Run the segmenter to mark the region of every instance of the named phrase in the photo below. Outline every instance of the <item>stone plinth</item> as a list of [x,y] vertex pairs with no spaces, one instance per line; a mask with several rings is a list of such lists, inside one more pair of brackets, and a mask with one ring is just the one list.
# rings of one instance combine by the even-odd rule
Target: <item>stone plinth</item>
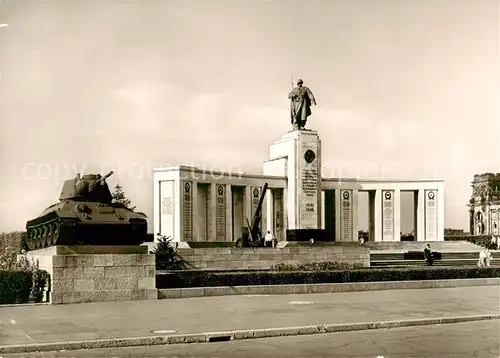
[[155,285],[155,255],[147,253],[147,246],[55,246],[47,248],[28,252],[28,257],[39,260],[39,267],[49,272],[51,278],[50,301],[53,304],[92,302],[108,301],[157,299],[157,291]]
[[295,246],[278,249],[266,248],[207,248],[179,249],[178,254],[189,264],[199,269],[212,270],[245,269],[269,269],[271,265],[275,265],[280,263],[291,264],[295,264],[311,262],[337,261],[352,264],[357,263],[369,268],[370,264],[370,252],[369,248],[356,245],[336,245],[332,244],[323,246]]
[[264,175],[283,175],[288,177],[286,191],[287,229],[321,229],[321,143],[317,132],[309,130],[297,130],[284,134],[280,140],[270,145],[270,160],[264,163]]

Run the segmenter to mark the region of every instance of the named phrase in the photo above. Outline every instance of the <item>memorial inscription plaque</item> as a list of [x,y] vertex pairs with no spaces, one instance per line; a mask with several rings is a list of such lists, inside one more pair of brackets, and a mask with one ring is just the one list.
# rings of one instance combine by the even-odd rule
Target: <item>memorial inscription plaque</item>
[[174,231],[174,181],[170,180],[166,181],[161,181],[160,184],[160,233],[168,237],[173,237]]
[[259,187],[252,186],[251,189],[251,217],[253,217],[254,216],[257,209],[261,193],[261,188]]
[[226,208],[225,185],[217,184],[216,187],[216,241],[225,241],[226,237]]
[[353,241],[353,219],[352,194],[352,190],[341,190],[341,199],[340,197],[341,205],[341,241]]
[[317,153],[318,144],[316,135],[309,138],[304,138],[302,145],[302,158],[300,158],[299,179],[298,185],[299,189],[300,211],[300,228],[318,228],[318,219],[319,215],[318,210],[318,204],[320,188],[320,183]]
[[192,207],[192,191],[193,186],[191,181],[182,181],[183,199],[183,239],[186,241],[190,241],[193,239],[192,234],[192,216],[193,212]]
[[437,239],[437,190],[425,190],[425,233],[426,237],[425,240],[430,241],[436,241]]
[[382,190],[382,209],[383,219],[382,217],[383,223],[383,241],[392,241],[394,238],[394,190]]

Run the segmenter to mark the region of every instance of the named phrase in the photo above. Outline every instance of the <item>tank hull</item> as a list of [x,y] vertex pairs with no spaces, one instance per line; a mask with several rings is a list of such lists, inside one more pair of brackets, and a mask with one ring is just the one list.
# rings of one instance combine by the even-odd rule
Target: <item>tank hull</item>
[[107,204],[96,202],[90,202],[70,200],[66,200],[51,206],[42,212],[40,216],[27,222],[27,244],[31,250],[44,248],[57,245],[139,245],[146,241],[147,235],[147,218],[144,214],[134,212],[120,204]]

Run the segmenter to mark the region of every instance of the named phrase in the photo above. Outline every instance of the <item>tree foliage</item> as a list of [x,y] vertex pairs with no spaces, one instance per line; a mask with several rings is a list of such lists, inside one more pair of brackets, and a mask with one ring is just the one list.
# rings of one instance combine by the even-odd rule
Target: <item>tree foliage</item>
[[119,184],[118,184],[114,187],[114,191],[112,193],[113,198],[113,202],[121,203],[121,204],[125,206],[131,210],[135,210],[136,206],[132,206],[131,204],[131,200],[127,197],[123,189],[123,188],[124,187]]
[[0,252],[4,252],[8,248],[16,248],[19,252],[26,249],[26,245],[25,241],[26,231],[11,231],[13,232],[0,233]]

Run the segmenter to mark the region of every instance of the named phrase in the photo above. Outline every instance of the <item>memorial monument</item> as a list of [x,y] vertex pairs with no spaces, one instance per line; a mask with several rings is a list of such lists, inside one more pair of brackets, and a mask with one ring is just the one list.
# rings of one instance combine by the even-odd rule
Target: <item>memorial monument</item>
[[[243,236],[242,228],[252,226],[247,224],[258,210],[262,189],[266,190],[262,211],[262,227],[258,230],[273,233],[279,241],[308,241],[312,237],[315,241],[358,242],[358,197],[360,192],[367,192],[369,199],[369,224],[368,241],[401,241],[401,191],[412,192],[414,196],[415,241],[444,241],[444,181],[440,179],[408,180],[365,180],[361,178],[322,178],[322,155],[321,140],[317,131],[304,128],[312,113],[311,106],[316,104],[315,96],[302,80],[297,80],[297,86],[289,92],[291,130],[269,145],[269,160],[264,161],[262,173],[246,174],[202,170],[198,168],[180,165],[171,167],[153,169],[154,233],[172,237],[173,241],[189,243],[215,242],[234,243]],[[343,153],[331,153],[338,158]]]

